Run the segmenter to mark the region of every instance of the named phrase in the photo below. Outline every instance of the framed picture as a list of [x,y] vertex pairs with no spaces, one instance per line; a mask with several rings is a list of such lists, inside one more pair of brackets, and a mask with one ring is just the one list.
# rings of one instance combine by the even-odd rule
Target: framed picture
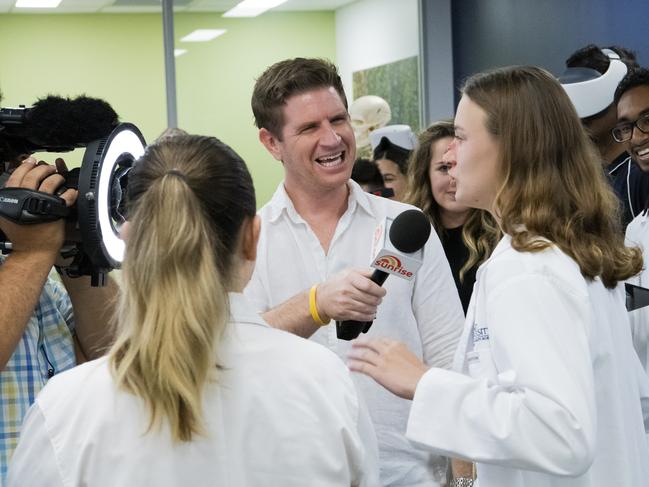
[[392,117],[388,124],[408,124],[416,134],[420,131],[420,105],[418,55],[353,73],[353,100],[365,95],[376,95],[386,100],[390,106]]

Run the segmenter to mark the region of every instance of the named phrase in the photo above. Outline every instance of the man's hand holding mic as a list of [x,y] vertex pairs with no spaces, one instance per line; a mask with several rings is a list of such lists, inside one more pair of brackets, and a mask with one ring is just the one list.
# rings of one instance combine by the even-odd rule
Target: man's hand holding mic
[[317,286],[316,305],[322,319],[325,323],[331,319],[339,321],[346,320],[369,321],[375,319],[377,308],[386,294],[386,290],[371,280],[372,270],[346,269],[328,279]]
[[[401,213],[395,218],[386,218],[375,230],[374,254],[372,266],[375,270],[369,275],[371,283],[381,287],[390,274],[408,280],[414,279],[415,274],[423,262],[423,248],[430,236],[431,226],[427,218],[420,210],[410,209]],[[361,333],[367,333],[372,325],[375,315],[370,318],[336,320],[336,337],[343,340],[353,340]]]
[[382,285],[390,273],[406,280],[412,280],[423,261],[423,247],[427,241],[432,229],[427,218],[420,210],[411,209],[403,212],[393,219],[385,218],[377,228],[374,235],[375,240],[372,258],[373,271],[369,269],[348,268],[294,296],[278,306],[265,312],[262,317],[274,327],[308,338],[322,326],[329,324],[332,319],[336,321],[336,337],[343,340],[352,340],[362,333],[367,333],[376,317],[377,309],[386,293]]

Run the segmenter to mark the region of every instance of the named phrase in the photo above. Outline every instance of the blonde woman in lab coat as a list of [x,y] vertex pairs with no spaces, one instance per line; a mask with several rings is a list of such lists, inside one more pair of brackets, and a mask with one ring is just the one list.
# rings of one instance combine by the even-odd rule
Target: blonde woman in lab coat
[[[647,382],[632,346],[621,281],[639,272],[643,265],[639,249],[624,248],[622,233],[617,223],[615,197],[609,189],[592,146],[565,92],[550,74],[536,67],[509,67],[475,75],[466,82],[455,120],[455,137],[451,149],[458,164],[449,172],[457,183],[456,200],[465,205],[490,211],[505,234],[489,259],[479,268],[462,338],[455,357],[455,372],[426,367],[401,344],[384,338],[356,340],[349,358],[350,369],[369,375],[397,395],[413,400],[406,436],[419,445],[447,455],[476,461],[479,487],[600,487],[649,485],[649,454],[643,421],[647,421]],[[470,478],[456,484],[471,485]]]
[[260,227],[251,177],[243,161],[226,145],[212,137],[178,135],[164,138],[148,148],[129,175],[129,217],[119,320],[119,337],[106,358],[90,362],[53,378],[38,397],[24,422],[22,434],[9,469],[9,486],[107,486],[307,486],[377,485],[376,445],[367,415],[363,414],[347,368],[333,353],[319,345],[270,327],[254,312],[241,293],[253,270]]

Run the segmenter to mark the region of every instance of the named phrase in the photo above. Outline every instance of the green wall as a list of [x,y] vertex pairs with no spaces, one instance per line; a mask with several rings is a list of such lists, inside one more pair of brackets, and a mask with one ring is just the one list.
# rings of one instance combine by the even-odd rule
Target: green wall
[[[31,105],[37,98],[50,93],[68,96],[86,95],[107,99],[119,115],[121,120],[133,122],[140,127],[147,141],[155,139],[166,127],[166,109],[162,23],[161,14],[6,15],[0,15],[0,89],[3,94],[2,106]],[[335,25],[333,12],[268,13],[253,19],[226,19],[211,13],[175,14],[176,47],[188,49],[188,53],[175,59],[179,126],[190,132],[217,136],[230,145],[246,160],[253,175],[260,206],[268,200],[283,177],[281,164],[268,155],[259,142],[250,107],[250,97],[255,78],[269,65],[284,58],[299,56],[335,57]],[[179,43],[179,38],[198,28],[225,28],[227,33],[208,43]],[[73,165],[79,165],[82,152],[77,151],[66,158]],[[54,155],[45,155],[43,159],[52,160]]]

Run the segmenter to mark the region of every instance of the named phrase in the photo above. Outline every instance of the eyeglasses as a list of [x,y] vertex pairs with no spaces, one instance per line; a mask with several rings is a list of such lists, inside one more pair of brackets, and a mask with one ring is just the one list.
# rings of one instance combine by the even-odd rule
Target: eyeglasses
[[633,122],[625,122],[617,124],[611,131],[612,135],[616,142],[624,142],[630,140],[632,137],[634,128],[637,127],[643,134],[649,134],[649,113],[643,115]]

